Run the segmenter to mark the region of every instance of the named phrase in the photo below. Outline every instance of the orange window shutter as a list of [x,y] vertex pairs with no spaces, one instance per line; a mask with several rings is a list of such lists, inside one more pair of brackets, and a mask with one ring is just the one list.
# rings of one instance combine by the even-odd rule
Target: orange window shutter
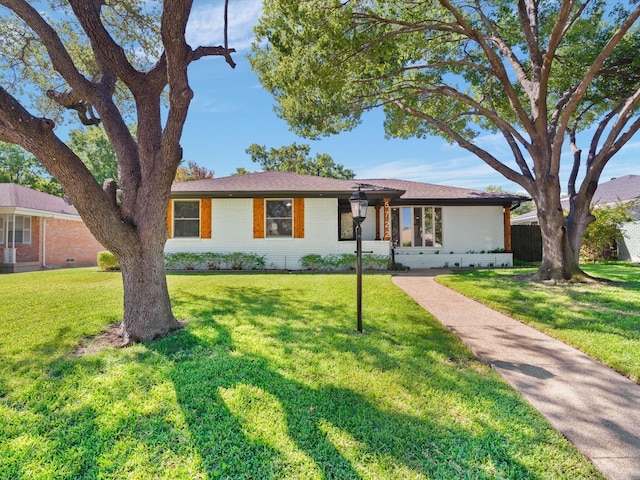
[[173,202],[170,200],[168,205],[167,214],[167,222],[168,234],[168,238],[172,238],[173,237],[172,232],[173,221],[172,216],[172,206]]
[[260,198],[253,198],[253,238],[265,238],[265,210],[264,199]]
[[211,198],[202,198],[201,201],[201,238],[205,238],[208,239],[212,238],[212,202]]
[[294,238],[304,238],[304,198],[294,198],[293,201],[294,210],[293,208],[294,222]]

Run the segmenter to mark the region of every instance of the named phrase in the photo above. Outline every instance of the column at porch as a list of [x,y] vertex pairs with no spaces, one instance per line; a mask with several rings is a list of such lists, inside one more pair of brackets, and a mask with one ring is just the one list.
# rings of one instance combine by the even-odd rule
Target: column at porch
[[503,214],[504,220],[504,247],[505,251],[511,253],[512,251],[512,242],[511,227],[510,218],[511,206],[503,206],[504,216]]
[[390,222],[390,198],[384,198],[384,227],[383,240],[387,241],[391,241]]

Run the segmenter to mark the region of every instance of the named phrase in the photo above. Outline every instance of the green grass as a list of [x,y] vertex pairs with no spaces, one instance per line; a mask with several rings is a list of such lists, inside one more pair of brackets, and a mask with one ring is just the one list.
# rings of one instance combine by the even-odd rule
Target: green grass
[[531,269],[462,271],[455,274],[437,277],[439,282],[508,315],[522,321],[591,355],[637,382],[640,378],[640,266],[629,264],[595,264],[583,266],[586,272],[596,277],[610,279],[611,283],[564,285],[547,285],[522,281],[522,275],[536,271]]
[[72,354],[78,344],[121,316],[121,275],[81,269],[0,276],[0,462],[0,478],[5,479],[427,479],[576,479],[601,478],[594,468],[510,387],[394,285],[386,275],[364,276],[364,334],[355,333],[355,279],[353,275],[217,274],[170,275],[168,279],[176,316],[189,320],[186,328],[160,341],[119,349],[108,348],[82,356]]

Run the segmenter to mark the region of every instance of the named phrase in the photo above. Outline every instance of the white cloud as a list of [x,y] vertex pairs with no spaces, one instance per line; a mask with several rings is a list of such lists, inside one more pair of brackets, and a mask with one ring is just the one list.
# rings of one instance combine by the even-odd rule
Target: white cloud
[[[187,28],[187,40],[193,48],[203,45],[214,46],[224,44],[224,2],[218,0],[213,3],[195,7],[192,12]],[[228,43],[230,48],[235,48],[237,52],[248,50],[254,38],[253,28],[262,12],[262,0],[243,0],[229,2],[228,15],[229,20],[228,31]]]
[[497,185],[509,190],[513,190],[515,186],[479,159],[475,158],[458,157],[444,161],[432,162],[416,159],[405,159],[385,163],[358,171],[358,178],[391,178],[466,188],[483,190],[490,185]]

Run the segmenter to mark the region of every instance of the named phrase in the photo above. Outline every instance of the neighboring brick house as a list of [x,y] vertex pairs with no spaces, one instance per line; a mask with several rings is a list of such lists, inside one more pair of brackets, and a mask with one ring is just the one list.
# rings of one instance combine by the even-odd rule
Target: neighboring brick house
[[0,183],[0,273],[8,273],[41,269],[96,265],[98,251],[105,250],[89,231],[73,206],[61,198],[14,184]]

